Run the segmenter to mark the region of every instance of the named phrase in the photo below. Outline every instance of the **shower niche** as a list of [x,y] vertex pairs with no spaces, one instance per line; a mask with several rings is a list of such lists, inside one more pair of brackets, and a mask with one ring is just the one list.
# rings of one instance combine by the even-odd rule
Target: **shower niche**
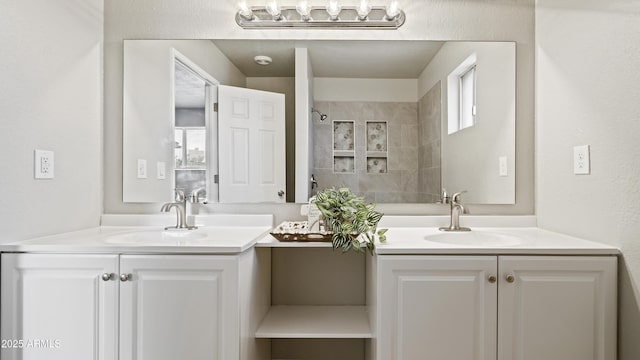
[[387,121],[366,121],[366,172],[372,174],[381,173],[388,173],[388,132]]
[[355,173],[355,121],[351,120],[335,120],[333,123],[333,173]]

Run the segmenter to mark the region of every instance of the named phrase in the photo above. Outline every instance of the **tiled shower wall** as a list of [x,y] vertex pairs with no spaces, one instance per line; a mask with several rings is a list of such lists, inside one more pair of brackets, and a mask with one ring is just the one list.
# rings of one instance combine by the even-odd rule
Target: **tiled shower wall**
[[[420,202],[418,187],[419,170],[418,141],[418,104],[409,102],[315,102],[314,107],[329,117],[322,123],[316,113],[313,117],[314,137],[314,173],[320,188],[348,186],[356,193],[365,197],[368,201],[393,203]],[[351,120],[355,121],[355,172],[350,174],[342,173],[334,173],[332,133],[334,121]],[[387,173],[367,173],[366,121],[386,121],[388,130]]]
[[438,82],[418,101],[418,184],[419,193],[418,197],[420,202],[432,203],[440,200],[441,184],[441,115],[442,111],[441,90],[441,83]]

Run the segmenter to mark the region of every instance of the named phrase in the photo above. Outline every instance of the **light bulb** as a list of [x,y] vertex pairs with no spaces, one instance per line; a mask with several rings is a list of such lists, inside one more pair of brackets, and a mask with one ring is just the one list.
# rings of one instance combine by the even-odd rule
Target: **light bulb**
[[308,2],[307,0],[300,0],[296,6],[296,10],[300,15],[303,21],[307,21],[310,20],[310,15],[311,7]]
[[273,0],[268,2],[266,6],[266,10],[273,18],[273,20],[277,20],[276,21],[281,19],[281,10],[279,5],[278,5],[276,0]]
[[389,20],[394,20],[399,15],[401,11],[398,0],[391,0],[389,4],[386,7],[386,18]]
[[360,4],[359,5],[356,9],[358,15],[358,19],[362,21],[366,20],[367,17],[372,9],[372,7],[368,0],[361,0]]
[[237,5],[239,10],[238,11],[241,16],[245,19],[248,20],[252,20],[254,16],[252,11],[249,7],[245,1],[239,1]]
[[327,6],[326,5],[326,10],[329,15],[331,20],[338,20],[338,17],[341,11],[341,7],[338,2],[338,0],[329,0],[329,2]]

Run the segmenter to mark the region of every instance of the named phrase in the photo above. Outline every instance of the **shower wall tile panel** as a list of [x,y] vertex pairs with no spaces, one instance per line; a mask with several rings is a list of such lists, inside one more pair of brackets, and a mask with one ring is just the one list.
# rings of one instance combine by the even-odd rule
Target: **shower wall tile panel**
[[[314,107],[329,117],[323,122],[316,116],[312,119],[314,134],[314,173],[318,181],[320,189],[335,186],[348,186],[356,193],[365,197],[368,201],[381,202],[419,202],[419,160],[417,155],[419,144],[418,103],[382,102],[315,102]],[[354,130],[354,173],[334,173],[335,165],[333,158],[334,145],[333,140],[333,120],[353,120],[355,125]],[[387,173],[367,173],[367,122],[386,122]],[[372,158],[380,156],[371,155]]]

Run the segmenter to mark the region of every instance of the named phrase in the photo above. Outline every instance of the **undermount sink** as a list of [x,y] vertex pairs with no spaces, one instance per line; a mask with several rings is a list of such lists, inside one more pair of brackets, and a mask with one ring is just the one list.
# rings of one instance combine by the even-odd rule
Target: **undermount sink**
[[200,239],[207,237],[207,233],[190,230],[151,230],[149,231],[139,231],[110,235],[104,239],[104,243],[117,244],[180,244]]
[[525,240],[517,236],[495,232],[481,231],[475,231],[474,230],[467,232],[449,232],[430,235],[425,236],[425,240],[440,243],[462,246],[485,247],[501,247],[518,246],[524,244]]

